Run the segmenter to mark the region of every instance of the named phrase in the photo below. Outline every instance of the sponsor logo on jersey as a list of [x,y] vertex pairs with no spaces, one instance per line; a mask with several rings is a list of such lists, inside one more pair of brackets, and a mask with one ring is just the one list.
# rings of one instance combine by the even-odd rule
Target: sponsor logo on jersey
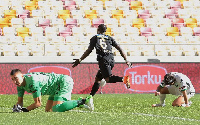
[[40,66],[36,67],[30,68],[28,72],[30,73],[31,72],[38,72],[51,73],[62,74],[66,75],[71,76],[71,70],[65,67],[59,66]]
[[165,68],[159,66],[149,65],[142,65],[140,66],[136,66],[131,68],[127,68],[124,73],[124,75],[128,75],[130,76],[130,80],[131,86],[129,90],[137,92],[153,92],[158,88],[156,87],[160,84],[164,77],[167,72]]

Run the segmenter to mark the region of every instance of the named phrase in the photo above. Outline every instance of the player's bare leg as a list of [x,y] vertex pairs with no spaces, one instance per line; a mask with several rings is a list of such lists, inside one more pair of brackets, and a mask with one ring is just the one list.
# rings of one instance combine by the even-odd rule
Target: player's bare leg
[[183,106],[181,105],[185,103],[184,98],[183,96],[179,96],[178,98],[173,101],[172,106]]
[[51,112],[52,110],[53,104],[53,100],[47,100],[46,106],[45,109],[46,112]]
[[160,98],[160,104],[153,104],[152,107],[161,107],[165,106],[165,102],[166,94],[170,94],[168,88],[166,87],[163,88],[162,89],[161,87],[160,92],[155,92],[155,96],[159,96]]

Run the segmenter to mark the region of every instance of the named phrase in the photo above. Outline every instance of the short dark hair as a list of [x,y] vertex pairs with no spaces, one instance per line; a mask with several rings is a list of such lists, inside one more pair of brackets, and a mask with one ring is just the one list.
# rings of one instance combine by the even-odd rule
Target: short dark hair
[[173,75],[169,74],[166,74],[164,77],[164,83],[167,85],[169,85],[176,81],[176,79]]
[[98,26],[98,30],[101,34],[102,33],[106,32],[107,27],[105,26],[107,25],[101,24]]
[[18,72],[22,72],[21,71],[20,69],[13,69],[10,73],[10,75],[13,75]]

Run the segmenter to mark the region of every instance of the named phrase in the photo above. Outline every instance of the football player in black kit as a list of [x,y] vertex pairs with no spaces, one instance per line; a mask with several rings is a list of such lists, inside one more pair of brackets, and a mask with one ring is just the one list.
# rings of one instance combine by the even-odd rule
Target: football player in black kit
[[128,61],[127,60],[126,56],[121,48],[116,42],[113,38],[105,34],[107,28],[104,24],[100,24],[97,29],[97,35],[93,36],[90,40],[90,43],[88,48],[81,57],[80,59],[75,59],[74,58],[75,62],[73,62],[73,68],[75,67],[91,53],[94,48],[96,48],[97,59],[99,67],[99,71],[97,73],[94,84],[91,91],[90,95],[94,96],[95,94],[98,90],[99,89],[101,80],[104,78],[107,83],[113,83],[120,82],[124,82],[125,85],[126,83],[127,88],[130,88],[129,76],[127,76],[121,77],[112,75],[112,69],[114,66],[114,57],[112,51],[112,46],[116,48],[118,50],[128,66],[131,67],[132,64]]

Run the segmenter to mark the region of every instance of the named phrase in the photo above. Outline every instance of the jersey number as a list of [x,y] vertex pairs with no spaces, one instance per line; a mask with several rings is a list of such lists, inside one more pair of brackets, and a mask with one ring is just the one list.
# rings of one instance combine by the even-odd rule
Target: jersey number
[[104,49],[102,50],[106,50],[107,46],[106,42],[104,38],[101,38],[100,41],[100,46]]

